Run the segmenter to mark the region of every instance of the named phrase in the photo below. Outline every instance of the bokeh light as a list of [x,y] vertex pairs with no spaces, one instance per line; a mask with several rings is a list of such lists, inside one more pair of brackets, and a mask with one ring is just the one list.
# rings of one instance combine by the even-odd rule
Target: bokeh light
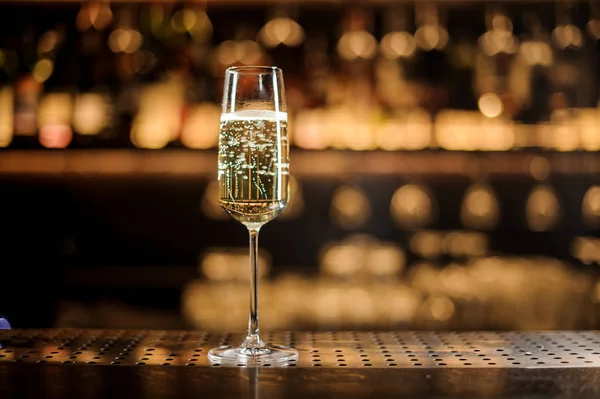
[[38,61],[35,65],[32,73],[33,77],[37,82],[42,83],[46,81],[50,77],[54,71],[54,64],[52,60],[45,58]]
[[486,93],[481,96],[478,101],[478,106],[482,114],[487,117],[492,118],[497,117],[501,115],[503,111],[503,106],[502,102],[500,98],[497,94],[493,93]]

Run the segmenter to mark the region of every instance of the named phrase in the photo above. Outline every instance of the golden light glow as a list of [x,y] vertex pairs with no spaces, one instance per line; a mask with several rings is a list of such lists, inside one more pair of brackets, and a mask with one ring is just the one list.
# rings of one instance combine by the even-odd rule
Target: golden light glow
[[304,209],[304,197],[302,187],[296,178],[290,175],[289,184],[289,192],[290,192],[288,204],[283,211],[276,220],[289,220],[294,219],[301,215]]
[[520,56],[524,59],[527,64],[532,65],[550,66],[553,62],[553,57],[552,50],[549,44],[545,42],[541,41],[527,41],[522,44],[520,48]]
[[71,95],[67,93],[47,93],[40,101],[38,113],[38,125],[40,128],[46,125],[58,123],[68,125],[71,119],[73,103]]
[[174,79],[163,83],[152,84],[145,87],[140,96],[138,113],[132,125],[130,136],[133,144],[138,148],[157,149],[164,148],[169,142],[176,139],[180,133],[181,125],[181,111],[183,104],[183,83]]
[[7,147],[12,142],[13,134],[14,110],[14,91],[12,87],[2,87],[0,90],[0,147]]
[[486,93],[481,96],[478,101],[478,105],[479,109],[483,115],[487,117],[492,118],[500,116],[503,112],[504,108],[502,102],[500,98],[497,94],[493,93]]
[[[435,135],[437,144],[442,148],[448,150],[461,150],[472,151],[476,150],[497,151],[505,151],[515,147],[517,144],[517,134],[514,122],[501,117],[490,118],[477,112],[452,110],[446,110],[440,112],[436,118],[435,125]],[[493,111],[494,106],[492,97],[492,107],[488,108],[489,102],[487,97],[483,104],[485,111]]]
[[197,21],[198,17],[196,13],[192,9],[188,8],[184,8],[175,12],[171,18],[170,24],[172,28],[176,31],[181,32],[191,31],[195,25]]
[[110,35],[108,41],[109,46],[112,51],[116,53],[124,52],[130,54],[136,52],[141,46],[143,42],[143,37],[139,31],[133,29],[125,28],[116,28]]
[[563,124],[559,123],[548,127],[551,134],[552,142],[552,148],[562,152],[567,152],[576,150],[579,146],[579,131],[578,126],[569,123]]
[[516,147],[516,137],[515,126],[513,122],[499,118],[495,118],[493,119],[486,119],[482,121],[480,137],[480,143],[479,148],[483,150],[492,151],[506,151]]
[[239,63],[247,65],[251,65],[259,61],[263,55],[263,53],[259,45],[254,41],[247,40],[239,41],[227,40],[220,44],[215,51],[216,60],[223,66],[227,66]]
[[108,2],[100,1],[93,1],[83,4],[76,18],[76,24],[79,30],[84,31],[93,27],[99,31],[103,30],[109,26],[113,19],[113,15]]
[[[243,306],[248,296],[243,294],[243,290],[240,282],[225,282],[227,281],[212,285],[200,282],[194,282],[186,285],[183,290],[182,295],[182,312],[189,321],[196,325],[209,325],[213,326],[217,325],[222,328],[234,328],[235,324],[242,323],[248,318],[247,311],[247,306]],[[218,303],[213,299],[217,297],[222,298]],[[260,288],[264,288],[268,284],[263,283]]]
[[344,130],[343,139],[344,147],[352,150],[359,151],[372,150],[376,148],[376,143],[373,131],[374,126],[367,120],[356,116],[354,118],[350,118],[345,125],[346,129]]
[[260,40],[268,47],[275,47],[281,44],[291,47],[295,47],[301,44],[304,40],[305,36],[304,29],[295,21],[289,18],[280,17],[276,17],[265,24],[259,33]]
[[[556,320],[556,308],[575,301],[579,303],[600,302],[600,285],[595,277],[573,272],[572,266],[553,258],[535,257],[479,257],[466,262],[445,264],[416,263],[408,271],[405,279],[400,279],[397,272],[381,274],[365,265],[364,260],[377,253],[376,249],[387,246],[372,236],[356,235],[342,241],[328,244],[324,249],[323,255],[337,253],[320,276],[310,277],[294,274],[283,275],[261,282],[262,299],[270,305],[264,319],[267,325],[285,329],[300,325],[310,328],[345,329],[368,328],[386,330],[396,328],[399,322],[417,326],[445,325],[455,317],[459,308],[461,317],[467,309],[471,309],[462,326],[478,326],[490,319],[512,328],[534,330],[560,329],[560,325],[574,327],[572,321]],[[195,326],[220,331],[233,329],[247,318],[245,282],[234,280],[211,280],[207,282],[192,282],[184,287],[182,298],[182,313]],[[572,244],[573,255],[588,263],[597,263],[600,258],[600,239],[592,237],[577,237]],[[480,233],[454,231],[447,234],[451,241],[484,236]],[[373,266],[381,263],[376,259],[397,259],[387,255],[380,257],[374,256]],[[467,345],[457,345],[457,351],[468,350]],[[465,251],[470,244],[467,239],[463,245]]]
[[[557,143],[555,132],[555,127],[548,123],[540,123],[536,125],[536,137],[535,144],[541,148],[555,150]],[[563,145],[568,144],[571,140],[567,137]],[[563,136],[563,140],[565,139]]]
[[371,215],[371,207],[367,196],[358,188],[350,186],[344,186],[337,188],[333,195],[330,212],[331,219],[336,224],[345,229],[356,229],[364,225],[369,219]]
[[600,150],[600,132],[598,128],[600,125],[600,109],[596,108],[589,109],[580,109],[580,110],[577,122],[579,126],[580,134],[580,144],[583,149],[587,151],[596,151]]
[[[188,31],[192,31],[197,22],[198,18],[198,13],[188,9],[185,9],[184,12],[182,19],[182,26]],[[201,14],[206,15],[205,13],[201,13]]]
[[38,52],[41,54],[47,53],[53,51],[58,43],[60,38],[60,36],[58,32],[54,30],[51,30],[44,33],[40,38],[38,44]]
[[575,237],[571,244],[571,252],[572,256],[585,264],[600,263],[600,240],[594,237]]
[[545,158],[541,157],[536,157],[531,160],[530,167],[530,173],[536,180],[541,181],[545,180],[549,176],[550,170],[550,165],[549,161]]
[[402,31],[403,32],[391,32],[387,34],[381,39],[380,49],[381,53],[388,59],[396,59],[402,57],[409,57],[413,55],[416,49],[416,40],[410,33]]
[[340,56],[341,57],[346,60],[365,59],[369,59],[374,57],[377,51],[377,41],[371,33],[363,30],[353,31],[345,32],[340,38],[337,45],[337,50]]
[[446,110],[439,113],[436,119],[435,130],[436,128],[436,141],[441,148],[452,150],[466,150],[470,151],[478,149],[481,133],[479,124],[481,120],[481,114],[474,112],[450,110]]
[[68,124],[52,123],[42,126],[39,130],[39,140],[41,145],[47,148],[65,148],[69,145],[71,141],[73,136],[71,127]]
[[430,51],[434,49],[441,50],[445,48],[448,42],[449,38],[448,31],[439,25],[435,24],[425,24],[420,27],[416,30],[415,35],[416,42],[422,49],[426,51]]
[[477,143],[480,131],[478,127],[478,118],[472,113],[457,111],[442,111],[437,115],[435,126],[435,135],[437,144],[442,148],[448,150],[463,150],[472,151],[477,149]]
[[404,115],[388,119],[379,127],[375,130],[377,147],[387,151],[402,150],[418,150],[426,148],[431,144],[432,136],[432,124],[428,114],[424,110],[416,108]]
[[582,205],[582,216],[584,221],[586,225],[592,227],[596,227],[600,226],[600,186],[596,185],[590,187],[587,191],[584,197]]
[[14,125],[14,134],[24,136],[32,136],[36,134],[37,130],[38,99],[41,91],[41,84],[34,79],[32,75],[25,75],[18,80],[15,86],[15,98],[20,98],[24,106],[15,106]]
[[434,284],[439,273],[439,269],[429,262],[420,262],[413,265],[408,271],[408,280],[413,287],[424,293],[430,293],[434,288]]
[[46,81],[52,74],[54,70],[54,63],[49,59],[45,58],[38,61],[35,65],[32,73],[33,77],[37,82],[42,83]]
[[189,148],[198,149],[208,149],[216,147],[218,143],[220,124],[220,107],[212,103],[206,103],[198,104],[190,113],[184,123],[181,134],[181,140],[182,144]]
[[219,45],[216,50],[216,58],[219,63],[223,65],[231,65],[235,63],[241,56],[241,48],[239,51],[237,42],[230,40],[226,40]]
[[427,188],[421,185],[413,184],[408,184],[396,190],[392,198],[390,206],[390,213],[396,223],[400,226],[407,229],[416,229],[424,227],[433,221],[437,215],[437,207],[432,196]]
[[518,41],[513,34],[513,24],[505,15],[497,14],[492,17],[491,24],[491,28],[478,39],[479,46],[486,55],[493,56],[500,53],[514,54],[518,48]]
[[562,49],[569,47],[573,47],[578,48],[582,46],[583,42],[583,36],[581,30],[576,26],[572,24],[567,24],[565,25],[559,25],[552,31],[552,36],[556,44]]
[[254,41],[249,40],[245,40],[238,43],[238,48],[237,52],[238,56],[237,60],[243,64],[247,65],[251,65],[259,61],[263,55],[263,52],[258,43]]
[[[206,12],[201,9],[197,9],[194,14],[194,21],[192,26],[188,30],[191,36],[196,40],[208,40],[213,32],[213,26]],[[191,25],[191,21],[191,17],[187,17],[190,18],[187,22],[184,21],[187,26]]]
[[551,186],[542,184],[535,187],[528,196],[525,210],[527,223],[530,230],[538,232],[547,231],[554,229],[560,221],[561,215],[561,207],[557,195]]
[[448,298],[444,296],[432,296],[425,301],[423,305],[424,309],[428,311],[433,319],[439,321],[447,321],[453,316],[455,308],[453,302]]
[[518,47],[518,41],[512,33],[513,32],[493,30],[495,31],[489,31],[483,34],[479,40],[479,44],[487,55],[493,56],[499,53],[505,53],[512,54],[516,52]]
[[325,122],[325,113],[323,110],[315,109],[301,109],[296,116],[296,126],[295,133],[293,138],[294,144],[300,148],[320,150],[327,148],[329,141],[328,131],[324,128]]
[[92,25],[89,16],[89,11],[88,7],[85,5],[83,6],[82,6],[78,14],[77,13],[76,22],[77,28],[81,31],[83,31],[89,29]]
[[434,259],[440,256],[443,250],[443,234],[437,231],[422,231],[417,233],[412,236],[409,243],[411,252],[425,259]]
[[366,255],[366,259],[365,266],[368,273],[374,276],[383,277],[398,276],[404,267],[406,259],[404,251],[398,246],[392,243],[376,243],[370,247]]
[[103,95],[95,93],[82,93],[76,97],[73,115],[73,125],[77,133],[84,135],[93,135],[97,134],[108,125],[109,119],[109,105],[107,100]]
[[393,325],[399,322],[409,322],[413,320],[417,311],[421,301],[421,297],[417,290],[412,289],[405,286],[396,286],[388,293],[382,288],[384,294],[383,298],[379,299],[375,304],[386,303],[385,310],[383,310],[379,305],[379,309],[385,316],[383,317],[384,323],[388,320]]
[[381,128],[377,130],[377,146],[382,149],[388,151],[395,151],[401,149],[404,143],[404,138],[406,134],[406,128],[402,120],[394,118],[386,120]]
[[464,197],[461,208],[461,220],[464,226],[477,230],[490,230],[495,228],[500,218],[500,209],[498,201],[493,190],[490,186],[482,184],[473,184],[467,191]]
[[440,272],[437,278],[439,286],[439,291],[447,295],[451,298],[468,298],[472,291],[472,287],[469,286],[472,284],[472,279],[469,272],[469,268],[454,264],[450,264]]
[[[201,271],[204,276],[210,280],[219,281],[228,281],[233,280],[246,281],[248,276],[248,255],[246,250],[236,249],[211,249],[204,256],[201,263]],[[259,279],[267,276],[271,265],[271,259],[269,253],[260,248],[258,255],[257,271]]]
[[51,148],[66,148],[72,139],[72,130],[70,125],[73,103],[71,95],[67,93],[48,93],[41,99],[38,112],[39,140],[44,147]]
[[364,263],[361,261],[364,260],[364,248],[355,243],[340,243],[329,246],[331,247],[325,249],[321,259],[321,270],[325,275],[344,276],[356,276],[362,270]]
[[499,14],[497,14],[493,16],[492,21],[492,27],[494,30],[498,30],[503,31],[501,30],[513,32],[513,25],[509,18],[508,19],[505,15]]
[[331,276],[361,278],[365,276],[376,277],[388,277],[399,276],[399,273],[403,270],[406,260],[404,252],[397,244],[380,241],[374,237],[366,235],[353,235],[343,241],[326,244],[322,250],[320,258],[320,268],[323,273]]
[[594,39],[599,40],[600,38],[600,19],[590,19],[590,20],[587,24],[587,28],[589,33],[591,34]]
[[489,242],[488,238],[485,234],[476,232],[454,231],[446,234],[443,244],[444,250],[448,255],[455,257],[463,257],[468,258],[485,256],[488,252]]
[[328,134],[329,144],[332,148],[341,149],[366,150],[375,148],[375,143],[370,124],[366,119],[364,112],[359,112],[348,105],[343,104],[337,106],[328,108],[325,115],[325,125],[324,129]]
[[168,123],[159,115],[154,117],[146,116],[145,117],[135,121],[132,125],[130,136],[132,142],[137,148],[156,149],[160,149],[165,147],[171,140],[172,135],[169,130]]

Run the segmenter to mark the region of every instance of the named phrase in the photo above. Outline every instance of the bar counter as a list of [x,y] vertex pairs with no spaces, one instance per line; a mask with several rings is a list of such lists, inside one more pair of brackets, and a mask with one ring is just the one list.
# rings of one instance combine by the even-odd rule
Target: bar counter
[[210,347],[241,342],[242,333],[219,334],[197,331],[62,329],[19,330],[0,330],[0,398],[131,398],[243,397],[258,398],[335,397],[417,397],[588,398],[600,397],[600,331],[484,332],[281,332],[264,334],[265,341],[295,346],[300,353],[299,360],[284,367],[227,367],[209,362],[206,355]]

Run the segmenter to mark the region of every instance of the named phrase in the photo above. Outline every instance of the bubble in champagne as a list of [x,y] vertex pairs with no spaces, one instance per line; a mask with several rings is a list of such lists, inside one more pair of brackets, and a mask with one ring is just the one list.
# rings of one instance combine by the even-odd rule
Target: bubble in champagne
[[221,118],[221,130],[219,146],[219,156],[218,171],[220,203],[233,217],[244,223],[264,223],[276,217],[285,207],[288,197],[289,163],[289,146],[287,138],[287,114],[282,112],[252,110],[233,113],[223,114]]

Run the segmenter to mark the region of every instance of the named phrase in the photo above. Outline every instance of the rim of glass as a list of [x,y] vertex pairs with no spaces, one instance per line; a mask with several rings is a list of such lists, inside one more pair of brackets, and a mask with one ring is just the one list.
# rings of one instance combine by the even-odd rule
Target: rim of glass
[[257,75],[270,74],[275,72],[279,72],[283,71],[278,67],[274,66],[236,66],[227,68],[226,72],[229,73],[248,74],[253,75]]

